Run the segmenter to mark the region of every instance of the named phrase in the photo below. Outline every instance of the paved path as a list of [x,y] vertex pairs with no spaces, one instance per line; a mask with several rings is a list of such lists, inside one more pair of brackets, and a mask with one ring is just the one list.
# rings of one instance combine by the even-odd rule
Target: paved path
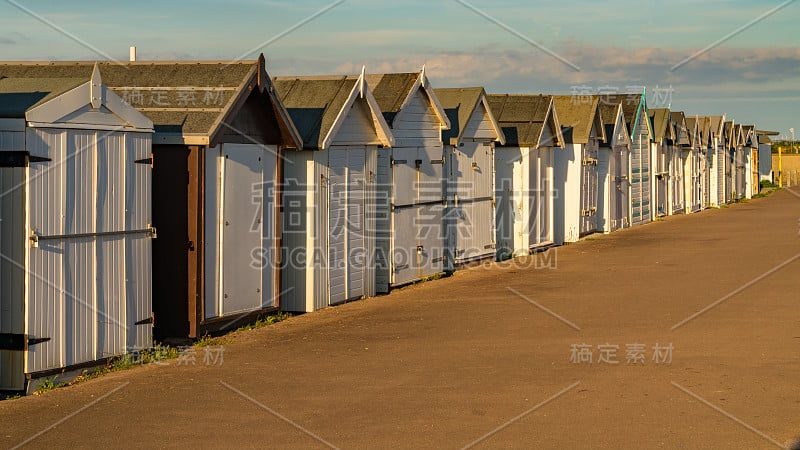
[[[391,295],[345,305],[240,334],[225,346],[222,364],[204,366],[201,349],[195,366],[150,366],[117,373],[41,396],[0,402],[0,447],[11,447],[34,436],[27,446],[223,447],[460,448],[476,443],[483,448],[726,448],[769,448],[800,435],[800,193],[783,191],[769,197],[688,216],[680,216],[609,235],[595,237],[557,249],[556,268],[491,267],[459,272],[450,278],[395,291]],[[570,362],[572,345],[592,345],[592,364]],[[645,345],[644,364],[626,364],[628,343]],[[618,345],[617,364],[598,363],[602,344]],[[652,361],[655,344],[673,347],[671,364]],[[717,302],[715,306],[686,323],[685,319]],[[540,266],[555,261],[540,258]]]

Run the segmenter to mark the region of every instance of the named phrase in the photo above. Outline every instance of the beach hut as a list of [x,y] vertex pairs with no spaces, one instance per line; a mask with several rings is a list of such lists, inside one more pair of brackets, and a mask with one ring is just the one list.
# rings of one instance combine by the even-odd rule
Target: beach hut
[[709,206],[717,207],[723,204],[725,200],[724,187],[725,162],[724,153],[724,116],[707,116],[709,127],[709,147],[708,151],[709,169]]
[[634,226],[651,221],[651,194],[650,187],[652,172],[650,157],[653,134],[650,124],[644,92],[637,94],[601,95],[601,102],[614,103],[621,102],[631,141],[630,176],[631,194],[631,225]]
[[281,306],[284,311],[309,312],[332,305],[375,295],[375,228],[377,201],[377,155],[379,147],[391,147],[394,139],[362,74],[354,76],[276,77],[272,82],[300,135],[303,145],[301,149],[284,153],[282,219],[284,255]]
[[153,290],[154,334],[157,339],[194,339],[209,333],[231,329],[279,308],[280,286],[280,156],[286,147],[297,148],[301,142],[285,110],[275,94],[262,55],[256,60],[229,61],[135,62],[104,65],[109,85],[129,103],[154,121],[153,154],[153,222],[159,230],[159,238],[153,242]]
[[395,139],[394,147],[378,149],[377,174],[379,197],[387,200],[378,204],[376,271],[376,292],[388,292],[390,287],[410,283],[445,271],[446,238],[444,228],[445,195],[444,156],[442,131],[450,128],[450,123],[436,96],[424,68],[418,73],[369,74],[366,80]]
[[[152,223],[158,230],[158,239],[153,240],[153,332],[156,339],[188,339],[237,326],[266,312],[277,310],[279,301],[279,243],[280,154],[285,147],[299,147],[301,142],[286,112],[274,92],[261,55],[257,60],[229,61],[157,61],[100,63],[104,82],[126,102],[150,119],[154,125],[152,166]],[[90,73],[93,65],[83,62],[31,63],[26,69],[32,74],[57,66],[60,77],[71,77]]]
[[735,188],[735,160],[736,138],[735,127],[733,121],[725,121],[723,126],[724,146],[725,150],[724,154],[725,162],[725,203],[728,203],[736,199]]
[[653,206],[652,210],[654,217],[668,216],[673,212],[669,202],[670,173],[669,168],[671,147],[674,141],[674,127],[670,127],[670,111],[666,108],[649,109],[649,116],[653,132],[653,141],[651,145],[651,158],[653,169],[653,175],[651,183]]
[[554,184],[557,194],[554,199],[554,241],[558,245],[568,242],[575,242],[581,237],[597,231],[598,174],[598,161],[599,143],[606,140],[605,131],[599,109],[599,96],[576,96],[558,95],[553,97],[556,114],[560,122],[564,139],[563,149],[554,153]]
[[710,134],[711,136],[710,121],[704,116],[697,117],[700,140],[699,146],[701,194],[701,209],[705,209],[710,206],[711,180],[710,172],[711,172],[712,163],[709,159],[710,151]]
[[196,62],[135,62],[116,67],[112,87],[154,122],[153,220],[160,233],[153,246],[155,335],[159,338],[199,338],[206,334],[238,327],[262,314],[280,309],[280,203],[281,155],[286,148],[299,148],[302,141],[274,91],[262,54],[257,60]]
[[684,147],[684,180],[686,204],[685,209],[686,213],[698,212],[701,208],[702,185],[701,174],[701,157],[700,153],[701,141],[699,122],[698,117],[685,117],[685,121],[689,138],[689,145]]
[[753,195],[758,193],[758,148],[757,139],[755,133],[755,125],[742,125],[743,143],[743,150],[742,157],[745,168],[744,179],[744,194],[746,199],[751,199]]
[[597,231],[605,233],[613,232],[630,226],[630,147],[631,143],[622,106],[620,103],[608,103],[604,101],[605,96],[600,96],[598,105],[606,139],[599,145],[597,174],[598,182]]
[[0,64],[0,252],[0,390],[22,391],[31,388],[30,381],[99,364],[109,358],[152,346],[152,316],[151,239],[157,237],[151,214],[151,150],[153,122],[127,104],[104,84],[98,65],[65,74],[57,65]]
[[544,249],[554,244],[553,229],[553,198],[555,194],[553,182],[553,151],[561,151],[564,142],[559,121],[550,95],[527,95],[489,94],[488,99],[490,108],[494,113],[506,138],[505,144],[498,146],[495,155],[496,217],[496,242],[498,258],[502,259]]
[[443,132],[445,163],[444,170],[447,181],[446,191],[447,205],[445,220],[448,253],[447,260],[450,270],[465,263],[489,257],[494,258],[496,251],[494,167],[495,143],[504,144],[505,137],[488,104],[483,87],[435,89],[435,94],[446,113],[451,125],[450,129]]
[[671,126],[674,130],[675,141],[670,149],[670,185],[672,214],[680,214],[686,212],[687,197],[686,194],[686,182],[685,178],[690,176],[691,172],[686,173],[686,153],[684,149],[690,146],[690,138],[685,118],[685,114],[680,111],[674,111],[670,113]]
[[758,150],[758,157],[759,161],[758,165],[759,177],[759,183],[765,181],[772,182],[773,178],[772,169],[772,156],[771,147],[772,141],[770,137],[778,134],[777,132],[771,131],[767,131],[757,130]]
[[747,152],[745,148],[746,144],[746,135],[745,130],[742,124],[736,124],[734,129],[735,137],[735,143],[734,164],[735,169],[734,180],[736,201],[747,197],[747,188],[749,175],[748,168],[748,159]]

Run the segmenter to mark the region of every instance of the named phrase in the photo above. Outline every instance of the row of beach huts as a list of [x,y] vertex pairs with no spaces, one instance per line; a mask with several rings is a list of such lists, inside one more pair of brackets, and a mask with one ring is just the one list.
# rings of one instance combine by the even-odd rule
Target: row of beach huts
[[667,109],[648,109],[644,93],[617,95],[488,95],[483,88],[434,88],[425,73],[360,74],[349,76],[269,77],[263,56],[254,61],[204,62],[110,62],[0,63],[0,390],[25,390],[32,380],[95,365],[111,357],[151,347],[154,339],[191,339],[240,326],[262,314],[276,311],[305,312],[386,292],[393,287],[438,276],[479,260],[504,259],[571,242],[594,232],[606,233],[650,222],[662,216],[695,212],[755,195],[760,183],[758,151],[769,153],[768,138],[751,125],[741,125],[723,116],[699,116]]

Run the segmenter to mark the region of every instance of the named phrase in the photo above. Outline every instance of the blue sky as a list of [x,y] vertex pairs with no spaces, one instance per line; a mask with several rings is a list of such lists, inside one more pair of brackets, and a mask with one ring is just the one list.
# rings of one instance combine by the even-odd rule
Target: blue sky
[[[321,16],[263,48],[271,75],[354,73],[364,64],[372,71],[416,71],[425,63],[434,86],[484,85],[490,92],[539,92],[568,93],[580,90],[647,85],[649,92],[670,93],[671,108],[693,114],[726,114],[738,121],[788,133],[788,127],[800,128],[800,2],[793,2],[678,69],[670,72],[670,67],[780,4],[776,1],[712,0],[698,3],[683,0],[544,2],[466,0],[477,8],[581,68],[574,69],[453,0],[408,0],[403,2],[347,0]],[[234,59],[330,4],[332,0],[295,2],[270,0],[127,2],[76,1],[60,3],[16,0],[112,58],[126,58],[129,45],[137,45],[140,59]],[[0,55],[7,60],[105,59],[102,55],[69,39],[9,3],[0,0]]]

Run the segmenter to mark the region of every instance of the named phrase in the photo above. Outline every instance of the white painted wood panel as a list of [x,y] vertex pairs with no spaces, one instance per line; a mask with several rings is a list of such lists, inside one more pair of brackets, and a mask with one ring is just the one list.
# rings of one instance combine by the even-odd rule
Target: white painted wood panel
[[353,104],[350,110],[334,138],[333,142],[338,145],[357,144],[380,144],[376,131],[374,122],[370,110],[364,99],[358,99]]
[[480,103],[476,108],[466,126],[462,135],[462,136],[477,139],[488,139],[493,140],[497,138],[497,136],[485,107]]

